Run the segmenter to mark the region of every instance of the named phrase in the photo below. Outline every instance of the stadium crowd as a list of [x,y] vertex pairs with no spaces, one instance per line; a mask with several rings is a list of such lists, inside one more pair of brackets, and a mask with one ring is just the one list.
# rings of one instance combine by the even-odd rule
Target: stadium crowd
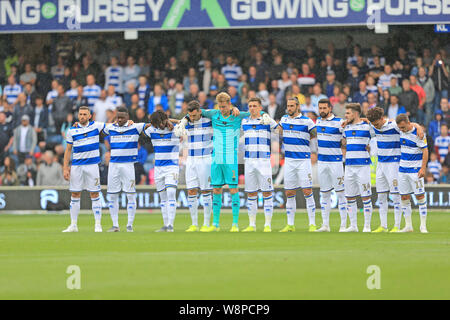
[[[314,38],[307,40],[306,49],[288,50],[266,35],[256,41],[246,40],[237,47],[224,45],[221,41],[213,43],[185,40],[183,46],[162,41],[157,47],[148,47],[144,41],[132,46],[116,41],[107,42],[101,34],[92,48],[64,33],[55,46],[56,62],[53,66],[44,52],[29,52],[12,47],[6,57],[0,59],[0,185],[65,185],[61,168],[65,147],[65,135],[76,120],[78,107],[85,105],[90,107],[95,121],[114,122],[116,108],[121,105],[128,107],[133,122],[148,122],[149,116],[155,110],[162,109],[172,118],[180,119],[185,115],[187,103],[196,98],[205,109],[215,108],[215,96],[220,92],[228,92],[234,105],[241,110],[247,110],[247,101],[253,97],[260,97],[266,112],[278,122],[285,113],[286,98],[296,96],[301,105],[301,111],[315,121],[318,116],[318,100],[329,97],[333,105],[333,112],[339,117],[344,117],[346,102],[360,102],[364,113],[375,106],[381,106],[391,120],[401,113],[407,113],[411,120],[423,125],[426,133],[430,154],[426,183],[450,183],[449,133],[450,115],[448,96],[450,64],[450,47],[436,38],[421,46],[406,37],[390,38],[384,47],[376,46],[362,47],[348,34],[341,49],[331,42],[324,48],[320,48]],[[136,180],[138,184],[154,184],[152,144],[141,137],[136,168]],[[282,183],[283,152],[278,141],[272,143],[274,183]],[[106,184],[109,159],[108,138],[101,144],[102,160],[100,167],[101,183]],[[185,147],[180,156],[182,165],[186,156]],[[317,159],[313,156],[313,173]]]

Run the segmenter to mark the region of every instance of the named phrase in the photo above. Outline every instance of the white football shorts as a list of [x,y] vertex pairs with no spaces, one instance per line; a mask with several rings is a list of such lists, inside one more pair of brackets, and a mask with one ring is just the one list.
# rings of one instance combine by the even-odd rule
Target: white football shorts
[[71,166],[70,177],[70,183],[69,190],[72,192],[80,192],[86,190],[89,192],[99,192],[101,189],[99,173],[99,168],[98,164],[91,164],[89,165],[79,165]]
[[134,163],[117,163],[109,162],[108,172],[107,193],[118,193],[122,191],[128,193],[136,193],[135,182],[135,172]]
[[385,193],[389,192],[393,194],[399,193],[399,183],[398,179],[399,171],[399,162],[394,162],[382,163],[378,162],[376,172],[376,189],[377,193]]
[[250,193],[259,191],[266,192],[273,192],[272,169],[270,159],[245,159],[245,164],[244,168],[245,172],[245,192]]
[[344,191],[344,171],[342,162],[326,162],[318,161],[318,176],[320,188],[320,192],[326,192],[330,191],[334,189],[337,192]]
[[345,196],[353,198],[360,195],[362,197],[371,197],[371,173],[369,165],[357,166],[351,166],[347,165],[345,168],[344,182]]
[[164,190],[168,187],[173,187],[177,188],[178,183],[179,171],[179,167],[177,166],[158,166],[156,167],[155,168],[155,183],[157,192],[160,192]]
[[401,195],[406,195],[414,193],[416,195],[420,195],[425,194],[424,183],[424,178],[420,178],[418,177],[418,173],[406,173],[400,172],[398,173],[399,183],[399,191]]
[[310,159],[300,160],[295,160],[287,159],[285,163],[284,170],[284,184],[285,190],[292,190],[300,188],[305,189],[312,188],[312,176],[311,161]]
[[198,189],[198,188],[202,191],[212,190],[211,183],[211,165],[212,159],[210,155],[206,157],[188,157],[186,164],[186,185],[187,189]]

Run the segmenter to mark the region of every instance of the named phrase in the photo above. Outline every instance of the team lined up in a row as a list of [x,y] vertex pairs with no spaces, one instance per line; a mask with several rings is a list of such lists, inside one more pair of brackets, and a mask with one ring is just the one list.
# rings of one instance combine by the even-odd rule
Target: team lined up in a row
[[[70,180],[71,200],[71,225],[64,231],[76,231],[77,219],[81,190],[87,189],[91,194],[96,222],[96,231],[100,231],[101,208],[98,194],[100,187],[98,176],[99,150],[99,134],[109,134],[111,138],[111,160],[108,175],[109,206],[113,223],[112,231],[118,231],[118,194],[122,191],[127,193],[128,231],[132,231],[136,205],[133,164],[136,160],[138,136],[143,132],[151,138],[155,153],[155,177],[157,190],[160,196],[164,225],[159,231],[173,231],[176,208],[176,189],[178,180],[179,136],[187,133],[189,145],[186,176],[192,224],[187,231],[198,231],[198,188],[202,192],[204,207],[204,224],[200,231],[218,231],[222,188],[227,183],[232,191],[233,221],[232,231],[238,231],[239,201],[237,190],[237,143],[240,129],[244,130],[245,142],[245,190],[248,194],[248,205],[250,224],[244,231],[256,231],[257,192],[262,190],[264,198],[265,232],[271,231],[271,221],[273,210],[270,156],[270,143],[271,131],[276,130],[283,135],[285,154],[285,185],[287,200],[286,204],[288,223],[283,232],[295,231],[296,190],[301,187],[307,202],[310,231],[330,231],[329,220],[331,189],[337,192],[342,232],[358,232],[356,198],[360,194],[364,203],[364,231],[369,232],[372,210],[370,180],[370,157],[367,149],[371,138],[376,136],[378,147],[377,188],[380,210],[381,225],[375,232],[387,231],[388,191],[394,200],[395,223],[392,232],[399,231],[402,210],[405,216],[406,226],[402,231],[412,231],[410,194],[414,192],[419,200],[422,232],[426,232],[426,206],[424,194],[423,181],[427,159],[426,142],[418,137],[417,129],[403,116],[398,118],[396,123],[383,117],[382,109],[376,108],[369,111],[371,125],[360,119],[361,110],[359,104],[349,104],[347,108],[345,129],[341,120],[332,115],[330,102],[322,99],[319,104],[320,118],[316,125],[308,118],[300,114],[298,101],[294,98],[287,101],[287,113],[278,124],[265,114],[261,118],[261,105],[258,99],[249,100],[249,113],[240,113],[232,107],[229,97],[226,93],[218,95],[219,110],[201,110],[195,101],[189,104],[189,116],[174,128],[163,112],[155,112],[151,117],[151,124],[130,124],[127,109],[118,109],[117,123],[106,125],[90,121],[89,108],[80,108],[79,125],[69,130],[64,166],[64,176]],[[315,204],[312,191],[310,140],[317,136],[318,142],[318,160],[323,226],[317,230],[315,223]],[[344,174],[342,146],[346,148]],[[213,225],[209,226],[212,208],[214,212]],[[72,168],[69,169],[70,155],[73,148]],[[350,227],[346,228],[347,214],[350,218]],[[214,187],[214,194],[211,200],[211,191]]]

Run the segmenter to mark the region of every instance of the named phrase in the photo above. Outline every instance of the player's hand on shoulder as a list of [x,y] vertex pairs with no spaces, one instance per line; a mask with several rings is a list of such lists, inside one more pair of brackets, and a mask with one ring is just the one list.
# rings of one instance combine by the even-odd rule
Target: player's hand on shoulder
[[341,124],[342,129],[343,128],[347,126],[348,122],[348,120],[343,120]]
[[236,117],[240,115],[240,112],[238,108],[234,107],[232,109],[232,114],[235,118]]

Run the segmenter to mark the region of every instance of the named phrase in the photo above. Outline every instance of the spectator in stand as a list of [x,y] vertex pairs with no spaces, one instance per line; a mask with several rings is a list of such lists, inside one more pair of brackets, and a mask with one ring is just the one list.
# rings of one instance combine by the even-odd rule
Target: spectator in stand
[[264,82],[260,82],[258,90],[259,89],[257,93],[257,97],[261,99],[261,104],[263,108],[264,108],[268,107],[269,103],[269,92],[268,92],[266,84]]
[[253,63],[257,70],[257,77],[263,80],[261,82],[267,83],[268,79],[268,73],[269,69],[266,63],[264,62],[263,55],[259,50],[255,55],[255,60]]
[[350,87],[351,91],[350,94],[352,94],[357,91],[358,91],[359,87],[359,83],[363,80],[363,78],[361,74],[360,76],[359,69],[356,65],[352,65],[354,66],[351,66],[351,73],[346,82]]
[[435,58],[431,64],[429,70],[429,75],[432,79],[434,83],[435,89],[435,97],[434,104],[435,110],[438,109],[440,102],[442,98],[448,98],[449,78],[449,70],[448,70],[445,62],[442,58],[441,53],[436,53]]
[[151,93],[151,89],[148,83],[147,77],[144,75],[140,75],[138,81],[139,79],[139,85],[136,89],[139,96],[139,106],[142,107],[148,105],[148,101],[150,97]]
[[264,112],[268,113],[271,118],[278,122],[285,113],[285,111],[276,101],[276,97],[273,93],[269,93],[269,103],[267,107],[268,108],[264,108]]
[[434,106],[435,88],[432,79],[428,77],[426,71],[425,67],[419,67],[418,74],[417,83],[424,89],[426,97],[425,103],[424,107],[426,116],[425,119],[425,125],[428,126],[433,117],[434,110]]
[[201,109],[207,109],[205,110],[212,109],[214,106],[214,102],[209,99],[208,98],[205,92],[201,91],[200,91],[198,96],[198,100]]
[[437,110],[435,113],[435,120],[431,121],[428,127],[428,132],[433,142],[440,134],[440,127],[445,124],[447,124],[443,119],[443,114],[441,110]]
[[86,85],[83,89],[83,95],[87,100],[88,105],[92,112],[95,103],[99,98],[102,90],[101,87],[96,84],[95,76],[93,74],[89,74],[86,78]]
[[410,87],[410,81],[407,79],[403,79],[402,84],[403,91],[399,96],[399,101],[400,105],[404,106],[406,110],[407,115],[409,116],[410,120],[411,121],[415,122],[416,120],[418,107],[419,105],[419,100],[418,96]]
[[310,113],[314,113],[318,112],[318,107],[313,105],[312,101],[311,96],[310,94],[305,94],[305,103],[300,105],[300,110],[302,114],[306,116]]
[[176,58],[172,56],[171,58],[170,56],[169,62],[166,66],[165,71],[166,77],[170,79],[172,78],[176,80],[178,82],[182,82],[183,75],[178,65],[177,59]]
[[38,96],[36,99],[36,103],[33,109],[30,122],[34,128],[37,135],[37,142],[45,141],[46,135],[46,130],[48,126],[49,116],[48,112],[48,108],[44,105],[42,96]]
[[67,144],[66,141],[67,133],[69,129],[73,126],[74,122],[74,117],[72,113],[69,113],[67,116],[66,121],[62,124],[61,128],[62,144],[63,148],[65,149]]
[[139,97],[137,93],[136,93],[132,95],[130,101],[131,101],[131,105],[129,106],[130,120],[136,122],[136,115],[137,109],[142,109],[146,110],[144,108],[140,108],[139,105]]
[[204,65],[204,70],[200,73],[199,78],[199,87],[204,91],[206,95],[208,95],[210,86],[211,86],[212,80],[212,64],[210,60],[205,60]]
[[[293,84],[292,87],[292,91],[288,91],[287,93],[289,97],[296,97],[300,105],[305,104],[306,100],[305,98],[306,94],[305,95],[301,93],[300,86],[297,84]],[[284,103],[286,103],[286,99],[285,98]],[[310,95],[309,92],[308,95]]]
[[313,105],[315,114],[318,114],[318,102],[322,99],[327,99],[327,96],[323,94],[322,93],[322,88],[320,84],[318,83],[316,83],[313,87],[313,93],[311,96],[311,104]]
[[92,64],[87,54],[85,54],[82,59],[82,64],[80,67],[80,69],[77,74],[76,77],[77,82],[84,86],[88,85],[89,87],[89,84],[87,80],[89,75],[91,75],[95,78],[97,78],[97,72],[96,68]]
[[17,176],[21,186],[28,186],[32,187],[36,185],[37,169],[36,165],[33,163],[33,159],[30,155],[26,155],[24,163],[19,165],[17,169]]
[[390,102],[388,106],[384,111],[385,111],[385,113],[389,119],[396,119],[397,115],[404,113],[406,113],[406,110],[404,106],[399,106],[398,102],[399,102],[398,96],[394,95],[393,95],[391,96],[390,97]]
[[186,99],[187,98],[182,83],[179,82],[175,84],[175,89],[172,94],[173,95],[169,95],[169,105],[170,109],[175,116],[176,118],[176,115],[181,114],[182,109],[182,105],[183,103]]
[[436,152],[439,156],[439,159],[440,163],[443,163],[445,159],[449,152],[450,141],[450,137],[448,134],[448,126],[444,123],[440,128],[440,136],[436,137],[434,144],[436,151]]
[[110,66],[107,67],[105,73],[105,89],[112,85],[115,87],[115,91],[119,94],[122,94],[124,91],[124,85],[123,70],[122,66],[120,66],[118,62],[118,58],[116,56],[112,56],[110,60]]
[[35,100],[38,95],[36,91],[34,89],[31,83],[26,83],[24,87],[24,89],[23,93],[25,94],[26,98],[26,103],[30,105],[34,105],[35,104]]
[[31,117],[33,110],[31,106],[32,105],[27,104],[27,99],[25,94],[21,92],[18,96],[17,102],[14,107],[14,112],[13,116],[14,122],[14,127],[20,126],[20,122],[23,115],[27,115]]
[[46,97],[48,92],[51,90],[53,77],[52,74],[48,71],[48,67],[47,64],[43,63],[40,66],[38,73],[37,71],[36,84],[36,90],[38,94],[44,97]]
[[276,54],[273,59],[273,63],[271,67],[269,69],[269,79],[272,80],[277,80],[282,78],[282,74],[286,68],[286,67],[283,63],[283,59],[281,54]]
[[184,88],[188,88],[193,84],[199,85],[198,84],[198,80],[195,68],[191,67],[188,72],[187,76],[184,77],[183,82],[183,86]]
[[189,88],[189,91],[185,98],[185,101],[183,102],[189,102],[193,100],[198,100],[198,98],[199,88],[197,84],[191,84]]
[[390,95],[400,95],[403,90],[401,89],[403,88],[398,85],[398,80],[397,76],[392,76],[390,80],[390,87],[386,89],[389,91]]
[[[278,88],[284,92],[288,87],[292,86],[293,83],[292,82],[287,71],[283,71],[281,74],[281,77],[278,81],[277,79],[278,84]],[[297,83],[297,81],[294,82]]]
[[118,108],[119,107],[123,106],[123,101],[121,96],[117,95],[115,91],[115,87],[112,85],[110,85],[107,89],[107,96],[106,100],[107,104],[112,106],[114,110]]
[[56,130],[59,134],[62,125],[66,119],[68,113],[72,112],[73,103],[70,98],[65,95],[64,88],[60,83],[57,88],[58,95],[53,102],[53,106],[51,110],[52,118],[53,118]]
[[107,113],[106,115],[107,110],[109,110],[114,111],[115,109],[113,105],[107,101],[106,96],[107,98],[107,94],[105,90],[101,90],[100,97],[95,103],[94,105],[93,112],[93,120],[100,122],[104,122],[104,123],[108,122],[107,119]]
[[51,86],[52,90],[47,93],[46,98],[46,103],[50,110],[52,109],[53,102],[54,100],[58,95],[58,87],[59,83],[56,79],[51,82]]
[[303,63],[301,67],[301,74],[298,75],[297,84],[300,85],[301,89],[311,87],[316,83],[316,75],[311,73],[309,65],[307,63]]
[[377,106],[377,102],[376,95],[373,93],[368,93],[367,97],[367,101],[363,101],[363,102],[367,102],[368,104],[368,108],[371,109]]
[[73,101],[74,101],[77,99],[78,93],[78,84],[76,80],[74,79],[73,78],[70,82],[70,89],[66,91],[66,95]]
[[417,113],[417,122],[420,123],[425,123],[425,109],[424,111],[426,99],[426,94],[424,90],[417,82],[417,77],[413,75],[410,75],[409,80],[410,78],[410,88],[417,94],[419,101],[419,103]]
[[334,90],[335,86],[341,86],[341,83],[337,81],[336,80],[336,76],[334,71],[332,70],[326,72],[326,80],[323,84],[323,91],[327,97],[330,97],[334,95]]
[[4,186],[17,186],[19,185],[19,181],[15,169],[15,164],[14,160],[10,157],[6,157],[4,160],[4,170],[0,178],[1,178],[1,184]]
[[11,74],[8,78],[8,85],[5,86],[3,90],[3,98],[7,103],[11,105],[15,105],[17,101],[19,95],[22,91],[22,87],[20,85],[16,83],[16,78],[12,75]]
[[224,75],[223,74],[219,74],[217,77],[217,87],[219,92],[227,92],[229,86],[226,80]]
[[447,165],[443,165],[439,181],[440,184],[446,184],[450,183],[450,176],[449,167]]
[[51,67],[51,73],[54,79],[59,80],[64,76],[64,73],[66,68],[64,64],[64,60],[60,55],[57,59],[57,63],[56,65]]
[[165,112],[169,109],[168,100],[167,96],[166,95],[163,90],[162,85],[159,83],[154,85],[154,93],[150,98],[148,104],[147,110],[148,114],[152,114],[156,109],[156,105],[160,104]]
[[430,160],[428,163],[428,169],[430,173],[432,173],[433,176],[435,181],[438,181],[440,176],[440,173],[442,169],[442,166],[438,159],[437,155],[435,152],[431,152],[430,155]]
[[4,111],[0,111],[0,163],[3,163],[3,161],[13,143],[13,129],[11,124],[6,122],[6,115]]
[[72,113],[75,115],[78,113],[78,109],[82,106],[88,106],[88,101],[86,97],[84,95],[84,87],[80,85],[77,88],[77,96],[73,103]]
[[36,133],[33,128],[30,124],[30,117],[27,115],[23,115],[21,118],[21,125],[15,128],[13,136],[14,136],[13,145],[13,152],[18,158],[19,164],[23,163],[26,155],[28,154],[33,157],[35,147],[36,147],[37,143],[37,137]]
[[[450,112],[449,108],[450,108],[449,104],[449,100],[446,98],[442,98],[440,104],[440,111],[442,111],[442,115],[444,122],[448,125],[446,126],[450,126]],[[439,110],[439,109],[435,111],[438,112]]]
[[337,103],[333,105],[333,109],[332,110],[336,117],[343,118],[345,118],[346,107],[347,101],[347,96],[344,92],[340,92],[338,97],[339,99],[339,101]]
[[242,111],[246,111],[246,109],[244,110],[241,105],[240,102],[241,100],[237,92],[237,91],[236,87],[232,86],[229,86],[228,89],[228,93],[230,96],[231,100],[231,104],[236,107],[240,110]]
[[33,87],[33,89],[36,82],[36,78],[37,76],[35,72],[33,72],[32,67],[33,66],[29,63],[26,63],[25,66],[25,72],[20,75],[20,81],[19,81],[21,86],[25,86],[26,83],[31,83]]
[[356,102],[362,104],[362,102],[367,101],[367,96],[369,92],[368,92],[365,81],[360,81],[359,86],[359,91],[355,92],[355,93],[353,96],[353,102]]
[[141,72],[141,68],[136,64],[136,60],[131,56],[130,55],[127,59],[127,66],[124,68],[123,73],[123,78],[124,84],[126,87],[129,83],[133,83],[135,87],[138,85],[138,81],[139,75]]
[[[229,86],[233,86],[237,88],[238,86],[238,80],[239,78],[242,74],[242,70],[240,66],[236,65],[233,56],[229,55],[226,59],[226,65],[222,67],[221,72],[224,75],[227,82]],[[256,66],[255,69],[255,76],[256,78],[257,71]]]
[[55,162],[55,157],[52,151],[46,151],[43,156],[43,161],[40,165],[38,169],[36,181],[36,185],[41,186],[57,186],[64,185],[65,181],[62,172],[62,167],[56,160]]
[[379,77],[378,82],[379,92],[381,96],[382,91],[390,88],[391,84],[391,78],[395,76],[396,75],[392,74],[392,67],[389,65],[385,65],[384,69],[384,73]]
[[374,93],[377,98],[378,98],[379,95],[378,88],[375,84],[375,78],[371,76],[368,76],[367,79],[366,83],[366,88],[369,93]]

